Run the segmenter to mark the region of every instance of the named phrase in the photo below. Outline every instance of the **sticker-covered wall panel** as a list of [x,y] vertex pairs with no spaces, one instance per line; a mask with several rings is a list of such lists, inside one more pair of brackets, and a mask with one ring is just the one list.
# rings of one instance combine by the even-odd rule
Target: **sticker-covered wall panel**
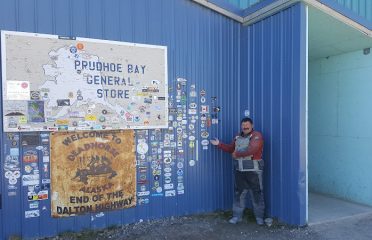
[[152,128],[165,128],[167,123],[167,54],[166,47],[150,45],[146,45],[78,38],[64,38],[53,35],[48,35],[14,32],[2,32],[3,91],[4,131],[78,130],[101,129]]
[[[25,177],[27,186],[21,186],[22,175],[35,175],[32,169],[30,174],[22,170],[17,187],[22,194],[17,192],[14,197],[6,196],[5,186],[3,187],[4,203],[3,215],[12,218],[4,223],[4,236],[38,237],[55,235],[62,232],[99,228],[135,222],[142,220],[197,213],[231,208],[233,183],[232,178],[232,164],[230,156],[207,144],[208,140],[215,136],[228,142],[239,129],[240,113],[239,90],[239,40],[240,28],[239,24],[188,0],[172,1],[95,1],[50,1],[36,0],[35,12],[26,14],[35,25],[34,30],[17,19],[23,16],[23,12],[33,8],[23,7],[16,11],[17,6],[25,4],[22,0],[15,4],[2,4],[0,10],[0,26],[7,26],[3,29],[15,31],[23,31],[72,36],[166,46],[168,65],[167,109],[168,111],[167,128],[135,129],[134,148],[136,152],[136,206],[112,211],[92,212],[81,215],[57,218],[51,216],[53,194],[49,188],[48,200],[38,200],[39,208],[30,208],[27,198],[29,190],[38,192],[44,178],[43,150],[38,150],[30,145],[19,146],[20,159],[24,152],[36,149],[38,156],[39,186],[30,184],[36,183],[37,177]],[[33,212],[29,212],[26,219],[25,211],[39,210],[40,216],[31,217]],[[17,13],[20,13],[3,19],[1,14]],[[63,129],[64,122],[60,121],[55,128]],[[49,170],[53,178],[52,163]],[[25,132],[18,133],[21,139]],[[3,134],[3,139],[7,140],[7,135]],[[22,105],[21,110],[29,107]],[[7,149],[11,145],[2,145]],[[54,161],[50,155],[49,161]],[[30,207],[36,207],[33,202]]]

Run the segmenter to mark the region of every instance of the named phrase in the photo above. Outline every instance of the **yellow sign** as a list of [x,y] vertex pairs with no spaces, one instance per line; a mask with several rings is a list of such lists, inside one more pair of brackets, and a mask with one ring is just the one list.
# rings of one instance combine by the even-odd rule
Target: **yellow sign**
[[64,217],[111,210],[115,210],[132,207],[136,205],[136,172],[135,157],[134,134],[133,130],[120,130],[116,131],[96,131],[74,132],[55,132],[51,134],[51,185],[52,195],[51,204],[53,217]]

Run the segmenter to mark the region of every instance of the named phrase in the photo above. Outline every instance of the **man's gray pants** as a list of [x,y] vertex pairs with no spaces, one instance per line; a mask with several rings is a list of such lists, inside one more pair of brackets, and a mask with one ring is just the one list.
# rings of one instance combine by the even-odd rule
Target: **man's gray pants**
[[263,190],[262,177],[262,171],[246,171],[248,172],[235,171],[235,192],[233,206],[233,216],[242,219],[243,212],[246,206],[246,199],[247,193],[249,193],[251,202],[253,207],[253,211],[256,218],[264,218],[265,207]]

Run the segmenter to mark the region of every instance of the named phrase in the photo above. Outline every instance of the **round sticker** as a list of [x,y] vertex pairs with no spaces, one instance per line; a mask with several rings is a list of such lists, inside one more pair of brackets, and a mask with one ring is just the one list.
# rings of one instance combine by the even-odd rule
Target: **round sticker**
[[77,46],[76,44],[77,49],[81,50],[85,48],[84,47],[83,43],[77,43]]
[[140,154],[146,154],[148,151],[148,144],[145,142],[139,142],[137,146],[137,152]]
[[178,168],[183,168],[183,163],[182,162],[178,162],[177,165]]
[[195,160],[190,160],[189,162],[189,166],[191,166],[191,167],[195,165]]
[[195,136],[189,136],[189,141],[194,141],[195,140]]
[[76,53],[77,52],[77,48],[73,46],[71,47],[70,48],[70,52],[72,53]]
[[22,82],[21,87],[23,88],[27,88],[28,87],[28,83],[26,82]]
[[172,158],[166,157],[168,158],[164,158],[164,163],[166,164],[170,164],[172,162]]
[[17,183],[17,179],[15,178],[10,178],[9,181],[10,186],[11,185],[15,185]]

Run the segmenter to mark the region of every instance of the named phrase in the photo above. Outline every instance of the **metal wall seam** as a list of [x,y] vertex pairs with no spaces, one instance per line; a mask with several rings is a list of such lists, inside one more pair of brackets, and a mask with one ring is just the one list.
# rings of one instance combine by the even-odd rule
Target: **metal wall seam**
[[306,160],[300,147],[303,143],[303,122],[303,115],[306,108],[305,103],[304,87],[306,87],[306,55],[304,51],[305,47],[306,27],[306,15],[304,3],[298,3],[276,14],[254,24],[243,28],[241,45],[248,45],[241,59],[242,68],[241,73],[241,103],[242,109],[250,110],[257,130],[262,131],[265,139],[264,158],[266,165],[265,179],[267,188],[265,191],[267,199],[267,206],[268,214],[290,224],[302,225],[306,224],[306,214],[307,209],[306,202]]
[[[128,1],[78,0],[74,1],[22,0],[12,1],[0,0],[0,29],[63,35],[163,45],[168,46],[168,83],[173,89],[169,94],[174,94],[177,76],[188,80],[188,87],[195,83],[198,94],[202,89],[206,90],[207,105],[211,105],[211,97],[216,95],[218,103],[222,110],[219,114],[220,123],[209,128],[211,137],[219,137],[225,141],[230,141],[232,137],[239,129],[240,96],[239,98],[240,60],[239,54],[241,24],[189,0],[171,1],[164,0],[156,1]],[[62,232],[107,227],[114,225],[130,223],[145,219],[159,218],[225,209],[230,209],[232,201],[232,164],[230,156],[219,151],[212,146],[203,151],[199,140],[199,158],[195,167],[189,167],[185,160],[185,195],[167,198],[150,198],[150,204],[119,211],[107,212],[101,217],[91,214],[80,216],[56,219],[43,215],[39,218],[25,219],[24,208],[24,195],[19,192],[16,197],[7,196],[3,171],[2,192],[3,203],[2,216],[8,220],[2,222],[3,238],[15,235],[26,237],[41,237],[55,235]],[[196,132],[200,139],[200,126]],[[1,131],[3,139],[7,136]],[[0,161],[4,163],[4,155]]]

